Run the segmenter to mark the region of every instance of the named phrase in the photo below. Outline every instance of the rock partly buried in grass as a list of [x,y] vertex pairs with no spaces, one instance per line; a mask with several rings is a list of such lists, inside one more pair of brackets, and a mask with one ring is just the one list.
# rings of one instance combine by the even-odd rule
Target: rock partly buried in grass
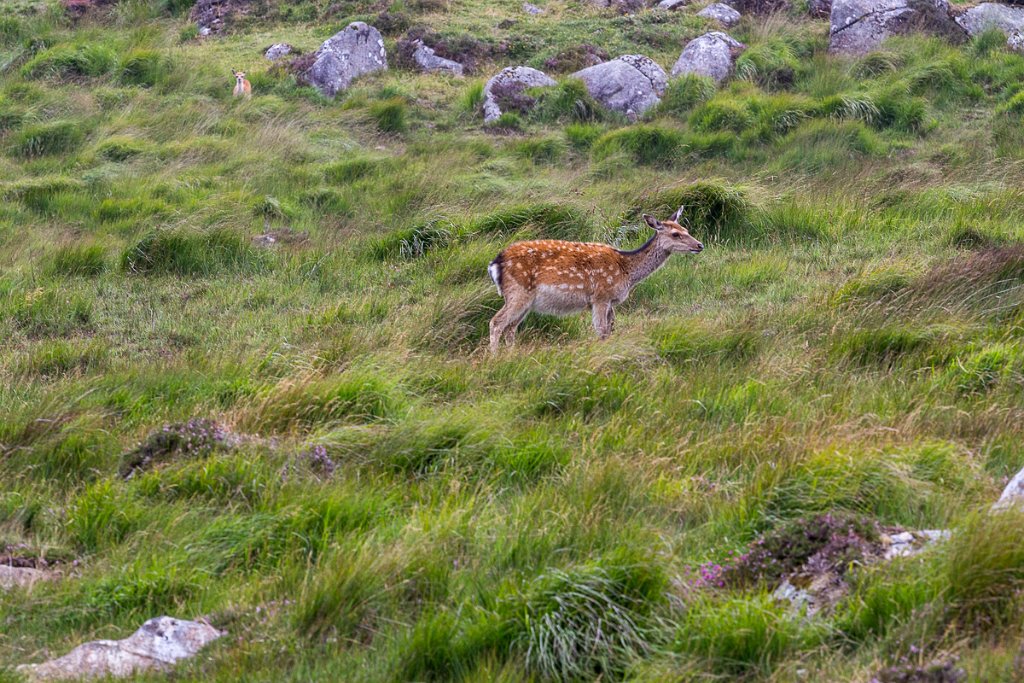
[[250,0],[197,0],[190,13],[190,19],[195,22],[201,36],[206,36],[221,33],[229,23],[248,14],[253,4]]
[[921,530],[917,531],[901,531],[882,535],[883,554],[882,559],[889,560],[899,557],[907,557],[915,555],[923,551],[936,542],[947,540],[952,536],[950,530]]
[[293,47],[286,43],[276,43],[267,48],[264,52],[264,55],[267,60],[275,61],[289,55],[293,54],[295,51]]
[[673,77],[691,74],[712,78],[718,83],[725,81],[733,72],[736,60],[747,47],[727,34],[715,31],[703,35],[691,41],[685,47],[671,71]]
[[967,674],[965,670],[957,665],[956,658],[946,661],[934,661],[924,664],[904,663],[882,669],[871,679],[871,683],[960,683],[967,680]]
[[524,66],[506,67],[487,82],[484,87],[483,113],[485,122],[490,123],[498,120],[502,114],[511,110],[523,112],[531,108],[536,101],[526,93],[526,89],[541,87],[552,87],[557,85],[556,81],[539,70]]
[[726,28],[730,28],[739,22],[741,18],[741,14],[732,7],[726,4],[720,3],[715,3],[708,6],[699,12],[697,16],[714,20]]
[[591,4],[598,7],[614,9],[619,13],[624,15],[633,14],[642,10],[645,8],[645,0],[591,0]]
[[1007,37],[1007,43],[1013,49],[1020,50],[1024,45],[1024,7],[1014,7],[997,3],[982,3],[968,9],[955,17],[956,23],[966,31],[967,35],[973,37],[987,30],[995,28],[1003,32]]
[[416,40],[413,47],[412,60],[418,70],[430,73],[438,72],[447,73],[457,76],[462,76],[464,71],[463,65],[455,61],[438,56],[434,49],[424,44],[422,40]]
[[662,67],[648,57],[641,55],[624,55],[615,59],[580,70],[571,75],[583,82],[591,96],[605,108],[624,114],[631,119],[638,117],[652,107],[659,104],[667,86],[668,78]]
[[124,455],[120,469],[120,475],[127,480],[140,471],[177,458],[187,458],[204,457],[216,451],[229,448],[233,445],[227,430],[212,420],[201,418],[195,418],[183,423],[166,424],[161,428],[151,433],[137,446],[131,451]]
[[658,8],[669,11],[681,9],[689,4],[690,0],[661,0],[657,6]]
[[57,573],[29,567],[19,567],[4,565],[0,565],[0,591],[15,589],[31,589],[37,582],[57,579]]
[[208,624],[163,616],[146,621],[131,637],[121,640],[103,640],[86,643],[76,648],[66,655],[41,664],[20,666],[16,670],[34,681],[45,681],[107,677],[126,677],[149,670],[166,670],[179,661],[193,657],[205,646],[224,634]]
[[544,10],[541,8],[528,2],[524,2],[522,6],[523,11],[528,14],[535,15],[543,14]]
[[1024,470],[1022,468],[1006,486],[997,502],[992,507],[992,511],[995,512],[1017,508],[1024,511]]
[[843,54],[862,55],[875,50],[889,37],[917,32],[932,33],[958,43],[965,41],[966,33],[954,20],[947,0],[833,0],[830,17],[830,51]]
[[332,98],[349,87],[355,78],[389,68],[383,39],[378,29],[358,21],[350,24],[344,29],[325,41],[313,55],[312,64],[299,76],[304,82],[317,88],[325,97]]

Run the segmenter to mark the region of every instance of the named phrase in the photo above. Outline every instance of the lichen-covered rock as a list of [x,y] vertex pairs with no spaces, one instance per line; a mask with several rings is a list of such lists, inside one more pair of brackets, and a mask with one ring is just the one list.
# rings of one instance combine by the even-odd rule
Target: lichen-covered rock
[[1024,42],[1024,7],[1016,7],[995,3],[982,3],[976,6],[972,7],[955,17],[955,21],[970,36],[975,36],[989,29],[999,29],[1007,36],[1008,44],[1012,49],[1019,50]]
[[967,33],[953,20],[948,0],[833,0],[830,17],[830,51],[837,53],[856,55],[865,54],[876,49],[889,37],[914,32],[923,32],[943,36],[954,42],[963,42]]
[[745,45],[724,33],[715,31],[702,35],[687,44],[671,71],[672,76],[692,74],[709,77],[720,83],[727,79],[733,71],[737,57],[746,49]]
[[528,14],[535,15],[543,14],[545,10],[533,4],[528,2],[524,2],[522,6],[523,11]]
[[710,5],[698,12],[697,16],[714,20],[727,28],[731,27],[738,23],[741,18],[741,14],[732,7],[726,4],[720,3],[715,3]]
[[294,52],[294,48],[290,45],[286,43],[276,43],[267,48],[264,54],[265,58],[271,61],[275,61]]
[[690,0],[662,0],[658,3],[657,7],[664,10],[669,10],[669,11],[681,9],[689,4]]
[[20,666],[17,670],[31,680],[42,681],[104,677],[125,677],[151,669],[164,670],[180,660],[195,656],[202,648],[224,634],[207,624],[163,616],[148,620],[131,637],[121,640],[103,640],[86,643],[76,648],[66,655],[41,664]]
[[349,87],[353,80],[360,76],[387,69],[387,59],[382,36],[377,29],[362,22],[353,22],[323,43],[313,56],[312,64],[301,75],[302,80],[318,89],[324,96],[332,98]]
[[598,102],[608,109],[622,113],[631,118],[639,116],[652,107],[658,104],[667,86],[667,76],[663,68],[646,56],[638,55],[624,55],[612,60],[574,72],[573,77],[582,80],[591,96]]
[[612,8],[616,10],[621,14],[632,14],[640,11],[645,8],[645,0],[591,0],[591,4],[603,8]]
[[463,65],[455,61],[438,56],[432,48],[426,45],[421,41],[416,41],[414,50],[412,56],[413,61],[418,69],[425,72],[442,72],[451,74],[457,76],[462,76],[464,71]]
[[246,15],[251,11],[252,4],[251,0],[197,0],[190,13],[190,19],[196,23],[200,35],[205,36],[222,32],[230,22]]
[[539,70],[524,66],[516,66],[506,68],[487,81],[484,88],[484,95],[483,110],[485,122],[492,122],[498,119],[502,114],[501,99],[516,92],[521,93],[529,88],[540,87],[549,87],[557,85],[556,81]]

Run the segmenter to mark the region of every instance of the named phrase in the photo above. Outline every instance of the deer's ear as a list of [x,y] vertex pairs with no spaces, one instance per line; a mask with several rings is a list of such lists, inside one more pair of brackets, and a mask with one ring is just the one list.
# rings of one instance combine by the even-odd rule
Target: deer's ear
[[662,223],[652,216],[648,214],[643,214],[643,218],[648,225],[648,226],[657,231],[659,231],[663,229]]
[[232,75],[237,75],[237,71],[233,69],[231,71]]
[[685,205],[681,205],[677,211],[673,215],[670,219],[674,222],[678,222],[684,210]]

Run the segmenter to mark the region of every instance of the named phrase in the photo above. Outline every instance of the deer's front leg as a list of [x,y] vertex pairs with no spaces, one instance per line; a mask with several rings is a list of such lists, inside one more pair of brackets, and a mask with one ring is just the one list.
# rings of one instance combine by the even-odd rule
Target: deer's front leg
[[600,340],[604,340],[610,335],[612,327],[613,313],[612,308],[610,303],[594,303],[592,306],[592,314],[593,326]]

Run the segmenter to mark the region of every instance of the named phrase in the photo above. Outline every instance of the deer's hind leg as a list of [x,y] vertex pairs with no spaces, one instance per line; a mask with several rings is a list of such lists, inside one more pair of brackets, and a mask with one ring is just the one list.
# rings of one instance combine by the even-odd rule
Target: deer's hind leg
[[508,294],[505,304],[492,319],[489,326],[490,336],[490,349],[492,353],[497,352],[502,338],[506,338],[509,344],[514,343],[516,329],[531,308],[531,298],[524,293]]

